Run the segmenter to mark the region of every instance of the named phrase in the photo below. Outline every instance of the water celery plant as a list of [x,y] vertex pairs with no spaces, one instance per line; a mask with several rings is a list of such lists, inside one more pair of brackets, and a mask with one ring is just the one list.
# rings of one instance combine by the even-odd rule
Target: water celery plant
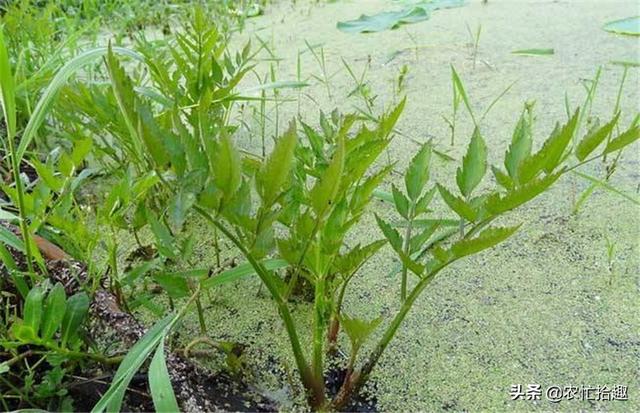
[[[492,166],[481,121],[507,89],[476,118],[459,74],[451,67],[454,112],[450,123],[453,143],[458,108],[464,104],[475,127],[452,181],[434,182],[432,154],[439,154],[430,142],[420,146],[386,198],[398,214],[395,220],[376,209],[379,236],[354,245],[352,241],[367,221],[372,199],[390,179],[397,165],[379,160],[392,141],[405,99],[379,115],[364,75],[358,77],[343,60],[366,107],[359,113],[321,112],[316,126],[299,116],[283,131],[277,126],[283,97],[274,92],[276,114],[273,145],[267,141],[266,112],[267,90],[301,86],[303,77],[299,68],[296,82],[277,81],[276,64],[252,91],[262,93],[257,98],[238,91],[246,74],[254,70],[256,52],[248,45],[232,53],[225,33],[210,25],[203,10],[197,8],[185,30],[159,41],[140,40],[131,50],[111,46],[84,52],[62,67],[35,107],[17,146],[9,140],[14,182],[19,185],[19,162],[27,158],[39,176],[36,186],[30,190],[5,190],[10,201],[19,206],[20,222],[32,225],[21,232],[25,237],[48,226],[63,233],[74,256],[90,262],[93,251],[81,241],[104,248],[104,277],[93,277],[85,287],[89,292],[98,288],[103,280],[123,309],[131,311],[143,305],[159,319],[123,358],[85,351],[86,343],[69,332],[86,318],[88,295],[68,296],[58,285],[17,286],[25,301],[22,319],[12,319],[12,337],[22,344],[77,360],[90,359],[106,365],[121,361],[110,386],[93,411],[121,410],[125,393],[136,373],[150,360],[148,371],[150,393],[157,411],[174,411],[182,407],[172,388],[166,353],[176,350],[171,339],[182,319],[193,310],[202,334],[183,346],[187,350],[199,343],[210,343],[211,320],[203,309],[204,294],[221,285],[256,273],[278,311],[310,410],[343,410],[366,383],[418,300],[433,280],[459,260],[495,246],[511,237],[521,226],[498,226],[497,220],[549,190],[565,173],[576,173],[583,164],[620,152],[639,138],[638,118],[624,128],[618,103],[610,120],[581,131],[581,121],[589,117],[591,103],[569,113],[537,150],[533,141],[533,106],[527,103],[516,124],[501,164]],[[344,304],[364,266],[387,246],[400,261],[397,294],[401,298],[389,317],[357,318]],[[109,178],[101,183],[94,219],[99,233],[90,241],[88,232],[75,232],[70,223],[84,218],[72,195],[90,172],[79,173],[88,154]],[[46,155],[30,152],[37,131],[50,114],[57,93],[65,94],[54,109],[64,137],[59,148]],[[252,149],[233,121],[234,103],[257,101],[262,146]],[[210,225],[215,262],[207,266],[194,257],[194,235],[185,232],[186,224],[195,217]],[[131,234],[139,250],[151,252],[131,266],[122,266],[118,234]],[[11,75],[3,53],[0,76],[5,122],[12,123]],[[325,85],[330,101],[334,96],[323,50],[307,44],[323,73],[315,78]],[[103,62],[95,79],[66,86],[69,79],[87,63]],[[308,324],[296,322],[294,310],[306,296],[312,318]],[[336,395],[325,383],[337,362],[344,375]],[[227,270],[222,253],[242,262]],[[154,300],[147,286],[153,284],[166,300]],[[6,247],[0,251],[7,267],[12,267]],[[58,319],[73,306],[68,324]],[[350,349],[341,349],[341,335],[348,339]],[[18,135],[16,128],[7,127],[9,139]],[[400,91],[406,73],[404,69],[396,87]],[[2,232],[8,243],[21,244]],[[227,252],[219,238],[232,246]],[[608,246],[611,266],[614,247]]]
[[[402,303],[390,322],[360,320],[344,313],[341,306],[345,290],[361,266],[384,245],[380,241],[346,248],[345,239],[349,232],[355,230],[374,191],[389,172],[389,167],[366,173],[389,142],[391,133],[405,102],[381,117],[373,126],[361,125],[353,132],[357,117],[351,115],[341,116],[335,111],[329,119],[323,116],[320,132],[301,122],[304,140],[299,139],[295,122],[278,140],[270,155],[253,168],[244,171],[239,161],[242,156],[228,136],[222,136],[216,147],[213,175],[214,196],[201,197],[193,208],[231,241],[262,280],[278,308],[288,336],[303,386],[307,390],[309,406],[315,410],[342,409],[367,380],[418,298],[437,275],[458,260],[492,247],[508,239],[520,226],[501,227],[492,225],[496,219],[547,191],[560,177],[586,163],[622,149],[639,138],[638,126],[633,125],[612,140],[596,155],[591,155],[604,141],[606,134],[586,134],[574,149],[570,145],[576,132],[578,109],[563,126],[558,125],[539,150],[533,153],[532,136],[525,111],[518,122],[502,166],[491,167],[499,187],[477,193],[488,168],[486,146],[480,130],[474,131],[465,156],[456,174],[457,194],[439,183],[425,192],[429,178],[430,148],[427,144],[415,156],[405,174],[406,195],[393,187],[394,205],[409,227],[418,215],[428,213],[429,202],[436,192],[458,218],[458,230],[443,237],[433,235],[441,220],[437,220],[414,236],[411,230],[403,238],[393,225],[378,217],[378,222],[385,237],[399,256],[403,265],[416,276],[409,285],[404,271],[401,286]],[[341,328],[353,345],[346,366],[348,372],[337,395],[330,399],[323,383],[327,366],[326,352],[334,348]],[[313,289],[313,323],[308,333],[312,343],[310,351],[305,352],[300,338],[305,333],[293,320],[287,300],[299,281],[304,279]],[[268,254],[275,254],[289,263],[288,278],[267,268],[260,260]],[[369,354],[361,355],[364,341],[374,336],[373,331],[382,325],[385,329]],[[276,224],[286,229],[285,233],[273,231]],[[255,193],[257,205],[250,200]]]

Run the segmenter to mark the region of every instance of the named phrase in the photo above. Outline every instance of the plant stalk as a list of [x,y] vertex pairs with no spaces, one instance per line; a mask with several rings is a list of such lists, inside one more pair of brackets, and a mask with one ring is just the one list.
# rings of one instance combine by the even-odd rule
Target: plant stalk
[[275,302],[288,335],[301,380],[308,393],[310,405],[316,409],[320,407],[324,400],[323,384],[317,382],[305,358],[294,322],[286,302],[283,298],[276,283],[271,278],[271,276],[261,263],[256,260],[251,253],[247,250],[239,239],[219,221],[199,205],[195,205],[194,210],[226,236],[240,251],[250,264],[267,288]]

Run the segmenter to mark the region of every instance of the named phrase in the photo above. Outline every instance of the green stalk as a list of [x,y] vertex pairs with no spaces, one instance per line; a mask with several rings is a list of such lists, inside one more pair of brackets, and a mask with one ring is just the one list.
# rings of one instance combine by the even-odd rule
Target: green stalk
[[[324,320],[324,306],[325,286],[326,280],[323,276],[316,280],[315,287],[314,312],[313,352],[313,357],[312,366],[315,379],[322,388],[322,397],[321,406],[325,404],[324,395],[323,355],[324,349],[323,350],[325,325]],[[321,403],[318,399],[317,403]]]
[[207,334],[207,330],[203,310],[199,296],[195,301],[197,309],[197,313],[199,321],[200,331],[203,335]]
[[309,395],[310,401],[312,407],[319,407],[318,402],[324,400],[323,384],[316,381],[305,358],[295,325],[288,307],[279,290],[278,286],[263,265],[255,259],[238,238],[219,221],[200,206],[196,205],[193,209],[221,232],[237,247],[253,268],[267,288],[275,302],[289,338],[292,349],[302,382]]
[[394,337],[397,331],[415,302],[425,288],[443,268],[453,262],[453,261],[439,266],[423,278],[410,293],[397,314],[374,349],[370,354],[365,363],[357,372],[346,378],[342,388],[332,403],[332,408],[337,410],[343,408],[348,401],[352,394],[358,391],[365,382],[385,350]]
[[13,172],[13,176],[16,186],[16,190],[18,199],[18,203],[20,222],[20,227],[22,236],[25,246],[25,258],[28,270],[31,275],[35,274],[33,268],[32,262],[33,258],[31,247],[32,246],[30,232],[26,219],[26,209],[24,199],[24,190],[21,179],[18,159],[16,155],[14,141],[15,135],[7,123],[7,139]]
[[[400,326],[418,298],[424,290],[440,271],[457,260],[457,258],[445,263],[441,263],[422,278],[410,293],[391,323],[375,347],[370,354],[365,363],[358,371],[353,373],[345,379],[342,387],[332,402],[332,408],[337,410],[343,407],[348,401],[352,394],[358,391],[366,381],[369,375],[392,340],[397,332]],[[489,224],[496,217],[492,217],[477,224],[465,235],[465,238],[469,238],[479,230]]]
[[[410,243],[415,212],[415,201],[411,201],[410,211],[408,217],[408,223],[405,235],[403,242],[403,253],[407,256],[409,256]],[[407,266],[403,264],[402,268],[401,291],[401,302],[405,302],[407,295],[407,280],[408,270]]]

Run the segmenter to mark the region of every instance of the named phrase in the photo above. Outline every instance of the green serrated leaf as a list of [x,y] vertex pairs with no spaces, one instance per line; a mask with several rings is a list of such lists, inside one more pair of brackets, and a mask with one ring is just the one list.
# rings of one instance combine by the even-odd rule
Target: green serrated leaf
[[509,190],[513,189],[514,185],[515,185],[511,177],[499,168],[495,166],[492,166],[491,168],[497,183],[506,189]]
[[416,201],[422,192],[429,178],[429,171],[432,148],[430,144],[424,144],[412,159],[406,172],[404,177],[406,190],[409,197],[412,201]]
[[461,217],[468,221],[473,222],[477,219],[477,211],[475,211],[473,207],[464,200],[454,195],[450,192],[444,187],[437,183],[437,187],[443,199],[448,206]]
[[401,251],[396,251],[403,265],[416,275],[420,277],[424,271],[425,267],[412,259],[410,256]]
[[240,187],[241,183],[241,157],[231,138],[227,133],[223,133],[215,148],[214,153],[210,155],[212,168],[214,173],[214,182],[216,186],[222,193],[226,200],[230,200]]
[[361,247],[359,244],[344,255],[338,255],[334,261],[334,265],[341,274],[348,276],[355,271],[377,252],[380,248],[386,244],[386,240],[378,240]]
[[463,239],[453,244],[450,250],[454,255],[456,259],[469,255],[477,253],[488,248],[492,247],[508,238],[519,229],[520,225],[514,227],[498,228],[489,228],[480,233],[477,237],[470,239]]
[[487,147],[477,127],[473,134],[461,167],[457,169],[456,176],[456,181],[461,192],[464,196],[468,198],[472,192],[482,180],[486,171],[487,165]]
[[532,139],[530,126],[525,115],[522,114],[514,130],[511,143],[505,155],[504,164],[510,178],[516,182],[518,182],[518,170],[523,160],[530,156],[532,147]]
[[318,219],[322,219],[335,202],[339,191],[341,181],[345,163],[345,143],[342,135],[338,135],[337,148],[329,165],[324,172],[322,176],[317,182],[311,191],[310,197],[312,206],[317,215]]
[[[368,178],[361,184],[357,186],[352,195],[350,207],[354,214],[360,213],[369,202],[372,195],[376,196],[376,189],[393,168],[394,166],[390,165]],[[392,196],[389,193],[389,200],[393,202]]]
[[139,61],[143,61],[143,57],[139,54],[129,49],[118,47],[101,47],[88,50],[78,54],[67,62],[59,69],[51,80],[46,88],[41,94],[37,103],[22,134],[22,138],[16,152],[16,156],[18,163],[22,159],[27,149],[46,117],[59,91],[65,84],[68,79],[77,72],[83,69],[85,65],[95,62],[97,59],[102,57],[110,51],[116,54],[125,55]]
[[569,121],[562,127],[556,126],[553,133],[545,142],[539,151],[523,160],[519,168],[518,173],[519,183],[525,183],[537,176],[539,172],[543,170],[548,174],[552,172],[555,167],[557,167],[568,145],[571,141],[577,125],[579,117],[579,109],[577,109]]
[[259,193],[265,206],[270,207],[275,201],[281,192],[285,187],[290,175],[297,141],[296,122],[291,121],[289,128],[277,142],[271,154],[260,170],[256,180],[258,193]]
[[417,202],[415,208],[415,217],[428,211],[428,207],[434,196],[436,191],[436,187],[434,187],[425,193]]
[[399,191],[395,185],[392,185],[392,194],[394,202],[396,209],[401,216],[406,219],[409,219],[409,201],[402,192]]
[[630,128],[615,138],[610,141],[605,148],[603,154],[611,153],[622,149],[628,145],[634,142],[640,138],[640,126],[635,126]]
[[404,109],[406,101],[406,96],[394,109],[381,119],[380,124],[380,132],[381,136],[385,137],[391,133],[400,116]]
[[487,210],[494,215],[497,215],[513,209],[531,200],[549,188],[563,174],[557,173],[538,178],[508,192],[504,195],[496,194],[491,195],[487,200],[486,205]]
[[393,228],[390,224],[385,221],[376,214],[375,217],[378,225],[394,250],[397,252],[402,252],[402,239],[400,235],[397,230]]
[[382,321],[382,317],[379,317],[370,321],[367,321],[355,318],[351,318],[345,314],[340,315],[340,322],[351,342],[353,354],[356,354],[361,347],[375,330]]
[[435,232],[440,226],[439,222],[434,222],[429,225],[426,225],[419,233],[412,237],[410,241],[410,245],[409,254],[412,254],[420,250],[425,243]]
[[618,120],[620,114],[618,113],[612,120],[600,128],[596,127],[589,131],[576,147],[575,153],[578,160],[583,161],[590,154],[610,135]]

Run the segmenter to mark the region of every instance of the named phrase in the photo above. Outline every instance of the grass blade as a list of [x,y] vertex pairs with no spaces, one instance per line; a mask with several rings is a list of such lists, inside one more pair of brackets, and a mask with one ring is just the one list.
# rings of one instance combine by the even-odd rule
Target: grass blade
[[177,318],[176,314],[170,314],[155,324],[131,349],[120,365],[115,375],[110,387],[94,407],[91,413],[101,413],[106,409],[110,412],[116,412],[120,411],[122,401],[129,383],[137,371],[152,352],[164,338],[166,334]]
[[152,359],[148,373],[148,379],[155,410],[159,413],[171,413],[180,411],[172,386],[165,359],[164,348],[164,341],[161,340]]

